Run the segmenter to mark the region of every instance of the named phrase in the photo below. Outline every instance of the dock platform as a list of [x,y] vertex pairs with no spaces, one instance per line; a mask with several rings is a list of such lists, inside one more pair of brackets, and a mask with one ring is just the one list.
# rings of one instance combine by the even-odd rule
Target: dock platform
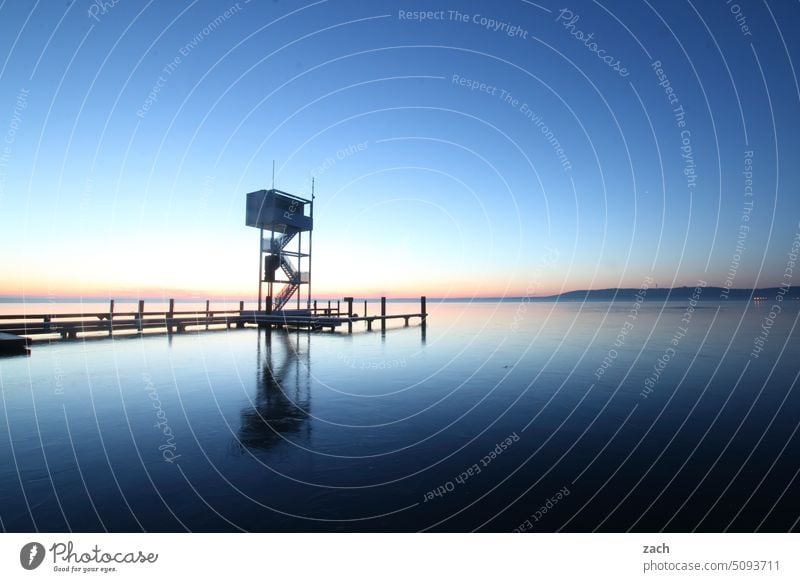
[[313,331],[333,331],[346,326],[348,333],[352,333],[354,324],[364,323],[367,331],[372,331],[374,323],[380,325],[381,330],[385,332],[387,321],[402,319],[407,328],[415,318],[425,328],[427,316],[425,296],[420,298],[420,311],[398,314],[386,314],[386,297],[380,298],[380,313],[368,314],[366,300],[362,316],[353,311],[354,298],[346,297],[343,306],[339,300],[333,305],[329,300],[326,307],[318,307],[317,300],[307,309],[284,310],[272,313],[265,311],[245,310],[244,302],[240,302],[238,310],[212,310],[208,300],[205,310],[179,311],[174,309],[174,300],[170,300],[168,311],[145,311],[145,301],[139,301],[135,312],[116,312],[113,299],[108,311],[82,314],[44,314],[0,315],[0,351],[24,350],[35,336],[55,336],[62,339],[74,339],[94,335],[112,335],[161,331],[169,334],[215,328],[243,328],[248,326],[301,329]]
[[24,353],[31,342],[30,338],[24,337],[9,333],[4,332],[0,332],[0,354]]

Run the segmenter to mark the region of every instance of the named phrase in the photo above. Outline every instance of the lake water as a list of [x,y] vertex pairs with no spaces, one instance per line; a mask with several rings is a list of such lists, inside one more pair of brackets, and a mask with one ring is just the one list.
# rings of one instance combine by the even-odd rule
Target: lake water
[[[430,303],[427,329],[394,327],[386,332],[302,333],[248,329],[33,344],[30,357],[0,357],[0,525],[4,531],[578,531],[785,531],[798,529],[800,484],[798,302],[786,301],[781,312],[770,318],[771,304],[662,302],[624,303]],[[394,312],[407,310],[410,304],[391,304]]]

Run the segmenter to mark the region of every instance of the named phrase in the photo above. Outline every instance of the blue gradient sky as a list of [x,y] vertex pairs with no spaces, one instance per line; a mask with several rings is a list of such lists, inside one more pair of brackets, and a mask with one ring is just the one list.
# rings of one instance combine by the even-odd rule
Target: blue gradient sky
[[[800,100],[797,81],[799,6],[796,2],[575,2],[571,4],[508,2],[120,2],[116,3],[6,1],[0,7],[0,211],[2,229],[0,294],[250,296],[256,292],[258,231],[244,226],[245,192],[270,187],[272,160],[276,160],[276,187],[304,196],[314,174],[317,186],[314,262],[315,295],[541,295],[582,288],[637,287],[649,275],[661,286],[707,283],[743,287],[780,285],[800,217],[798,168]],[[687,116],[681,129],[651,63],[659,61]],[[623,77],[575,36],[580,31],[626,67]],[[697,179],[691,188],[684,173],[681,130],[687,130]],[[753,151],[753,197],[744,196],[745,151]],[[420,22],[401,17],[400,11],[437,10],[441,19]],[[454,75],[489,87],[483,91],[454,82]],[[481,24],[482,16],[499,22],[498,31]],[[747,201],[754,203],[746,221],[742,215]],[[452,17],[451,9],[467,16],[467,22]]]

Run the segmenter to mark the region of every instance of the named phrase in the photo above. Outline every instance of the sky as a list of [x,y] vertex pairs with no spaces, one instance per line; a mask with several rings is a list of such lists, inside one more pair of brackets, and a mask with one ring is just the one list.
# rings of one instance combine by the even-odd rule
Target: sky
[[639,287],[650,278],[661,287],[697,284],[744,287],[798,284],[786,273],[793,242],[800,231],[800,90],[798,83],[800,4],[794,2],[719,1],[541,2],[238,1],[149,2],[128,0],[53,2],[0,1],[0,296],[129,296],[254,298],[257,292],[259,231],[245,225],[245,193],[273,186],[285,191],[309,197],[314,178],[313,296],[537,296],[578,289]]

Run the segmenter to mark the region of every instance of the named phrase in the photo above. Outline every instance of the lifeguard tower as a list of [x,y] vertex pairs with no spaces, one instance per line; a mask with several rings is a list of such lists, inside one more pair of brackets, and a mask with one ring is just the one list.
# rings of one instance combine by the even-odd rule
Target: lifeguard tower
[[[284,311],[292,298],[296,295],[297,309],[300,311],[304,285],[306,294],[306,309],[310,308],[311,294],[311,255],[313,220],[313,192],[310,200],[275,189],[248,192],[246,203],[246,225],[260,229],[259,260],[258,311],[275,312]],[[268,286],[264,295],[264,283]],[[303,233],[309,233],[304,238]]]

